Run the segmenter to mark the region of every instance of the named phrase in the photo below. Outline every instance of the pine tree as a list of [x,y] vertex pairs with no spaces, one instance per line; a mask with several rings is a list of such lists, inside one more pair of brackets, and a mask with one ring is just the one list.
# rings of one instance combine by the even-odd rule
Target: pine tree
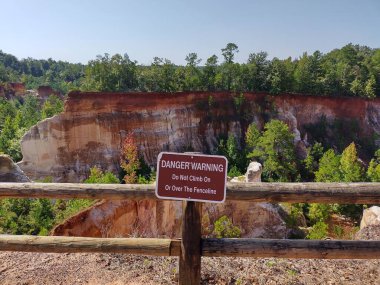
[[264,133],[258,138],[257,146],[248,156],[252,158],[256,158],[263,163],[263,179],[270,181],[288,182],[296,180],[297,169],[296,166],[296,160],[294,146],[293,142],[294,136],[289,130],[286,124],[278,120],[273,120],[264,125]]
[[342,179],[342,175],[340,171],[340,156],[335,154],[334,150],[333,149],[329,149],[329,150],[325,152],[319,162],[319,166],[318,171],[315,172],[315,178],[316,182],[340,182]]
[[340,168],[339,168],[342,174],[342,180],[345,182],[359,182],[364,180],[364,172],[363,168],[358,160],[357,152],[356,147],[354,142],[352,142],[343,152],[340,161]]
[[375,152],[375,157],[371,159],[367,172],[367,176],[370,181],[373,182],[380,182],[380,149]]

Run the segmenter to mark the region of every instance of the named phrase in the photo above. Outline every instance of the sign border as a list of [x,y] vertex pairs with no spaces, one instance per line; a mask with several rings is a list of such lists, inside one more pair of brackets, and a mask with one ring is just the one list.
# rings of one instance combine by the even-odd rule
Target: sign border
[[[208,203],[224,203],[226,199],[227,177],[228,161],[226,157],[225,156],[217,155],[210,155],[197,153],[191,154],[193,153],[187,153],[165,152],[160,152],[157,157],[157,167],[156,180],[155,193],[157,198],[162,199],[170,200],[185,201],[205,202]],[[219,201],[205,200],[198,199],[184,198],[173,197],[161,196],[158,193],[158,189],[159,167],[159,163],[163,154],[170,154],[188,156],[214,157],[221,158],[225,159],[226,165],[224,174],[225,176],[224,191],[223,200]]]

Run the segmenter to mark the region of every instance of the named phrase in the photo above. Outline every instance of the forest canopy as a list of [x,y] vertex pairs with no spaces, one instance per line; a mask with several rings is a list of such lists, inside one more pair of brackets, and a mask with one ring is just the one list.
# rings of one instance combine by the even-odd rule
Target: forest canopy
[[34,89],[40,85],[49,85],[64,94],[71,90],[96,91],[131,91],[154,92],[199,91],[268,92],[272,94],[287,93],[294,93],[337,96],[357,96],[367,98],[374,98],[380,95],[380,49],[351,44],[324,54],[319,51],[309,54],[305,52],[297,58],[290,58],[282,59],[276,58],[270,59],[265,51],[250,53],[245,63],[239,63],[235,61],[235,55],[240,51],[235,43],[228,43],[220,52],[219,56],[214,54],[205,59],[201,59],[196,53],[192,52],[185,56],[186,65],[175,65],[170,59],[155,57],[150,65],[140,65],[137,61],[130,59],[127,54],[99,55],[85,65],[58,61],[52,59],[40,60],[30,58],[18,60],[15,56],[0,51],[0,84],[8,82],[24,82],[28,89]]

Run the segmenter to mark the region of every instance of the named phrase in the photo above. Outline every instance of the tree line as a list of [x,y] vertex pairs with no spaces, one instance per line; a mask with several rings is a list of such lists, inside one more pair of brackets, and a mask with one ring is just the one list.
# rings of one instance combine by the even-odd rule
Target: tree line
[[236,54],[240,51],[235,43],[228,43],[221,51],[221,55],[212,55],[203,61],[196,53],[189,53],[185,58],[186,64],[180,66],[165,58],[155,57],[150,65],[140,65],[137,61],[130,59],[127,54],[99,55],[85,65],[51,60],[37,60],[29,58],[20,60],[13,56],[0,51],[0,82],[20,81],[25,83],[29,89],[39,85],[50,85],[64,94],[71,90],[96,91],[131,91],[154,92],[199,91],[267,92],[272,94],[293,93],[338,96],[357,96],[367,98],[374,98],[380,95],[380,49],[357,45],[348,44],[339,49],[335,49],[325,54],[318,51],[309,54],[305,52],[300,57],[283,59],[275,58],[269,60],[267,52],[250,53],[245,63],[239,63],[235,61]]

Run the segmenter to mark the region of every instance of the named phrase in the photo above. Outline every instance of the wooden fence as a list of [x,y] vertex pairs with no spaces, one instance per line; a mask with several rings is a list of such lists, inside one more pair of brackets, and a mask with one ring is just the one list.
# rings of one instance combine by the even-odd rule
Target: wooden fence
[[[201,239],[201,203],[195,202],[185,202],[182,220],[182,239],[122,238],[105,238],[20,236],[6,235],[0,236],[0,251],[52,252],[60,253],[75,252],[108,252],[163,256],[179,256],[179,284],[200,284],[201,256],[216,257],[228,256],[239,257],[317,258],[324,259],[380,259],[380,241],[309,240],[248,239]],[[227,200],[258,202],[283,202],[296,203],[301,202],[367,204],[380,204],[380,183],[241,183],[235,184],[229,183],[227,187]],[[78,198],[115,200],[120,199],[156,199],[153,185],[82,184],[34,183],[0,183],[0,198]]]

